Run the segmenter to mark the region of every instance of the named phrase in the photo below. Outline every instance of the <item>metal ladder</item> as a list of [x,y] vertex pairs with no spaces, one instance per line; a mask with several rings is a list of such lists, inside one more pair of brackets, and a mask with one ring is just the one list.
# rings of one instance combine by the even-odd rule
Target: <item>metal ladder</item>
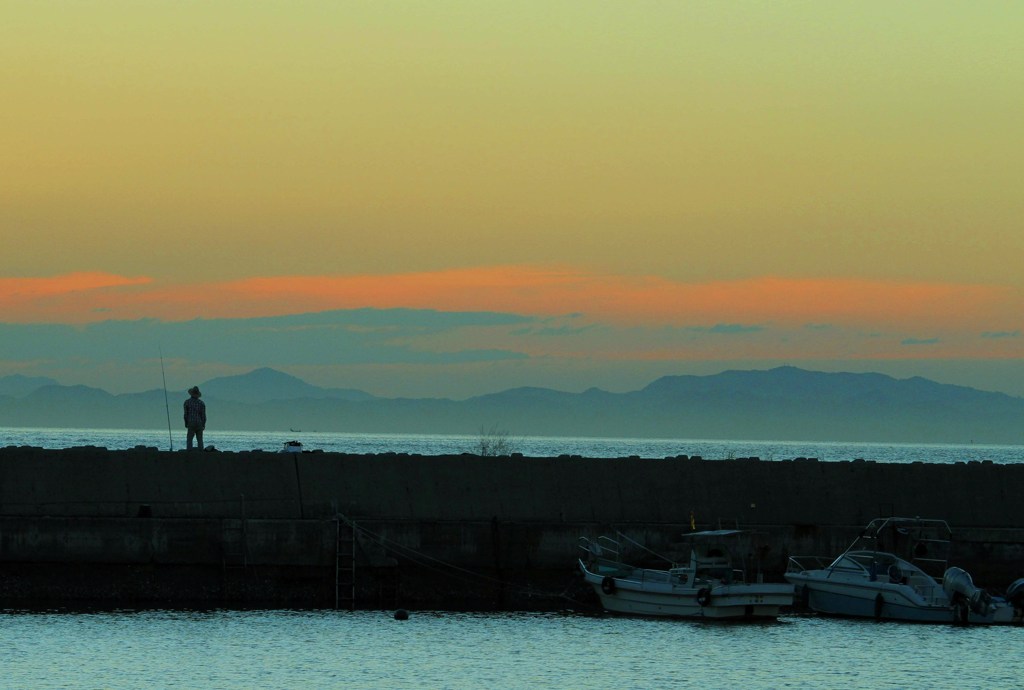
[[355,553],[356,539],[356,530],[355,523],[339,513],[335,520],[336,528],[335,598],[335,609],[355,610],[356,598],[355,578],[356,574],[356,557]]

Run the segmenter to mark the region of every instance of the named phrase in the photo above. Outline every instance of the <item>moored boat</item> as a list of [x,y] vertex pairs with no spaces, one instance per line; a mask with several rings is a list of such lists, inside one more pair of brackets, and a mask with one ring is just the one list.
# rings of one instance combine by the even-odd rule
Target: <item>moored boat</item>
[[796,587],[799,597],[815,612],[828,615],[928,623],[951,623],[992,625],[1021,623],[1024,606],[1024,578],[1016,581],[1008,588],[1004,597],[994,596],[975,585],[967,571],[948,565],[952,542],[952,531],[944,520],[890,517],[873,519],[844,552],[832,560],[818,557],[791,556],[785,578]]
[[[784,583],[765,583],[759,574],[756,582],[747,582],[746,571],[739,559],[735,559],[728,543],[744,533],[740,530],[712,530],[688,534],[691,545],[687,564],[677,564],[658,556],[671,564],[667,569],[640,567],[622,562],[620,554],[622,549],[620,540],[602,536],[595,540],[581,537],[580,546],[586,555],[578,561],[585,581],[592,586],[605,610],[620,614],[688,618],[725,619],[773,619],[778,617],[780,608],[792,605],[794,589],[792,585]],[[626,539],[636,546],[653,554],[650,550],[619,534],[619,539]]]

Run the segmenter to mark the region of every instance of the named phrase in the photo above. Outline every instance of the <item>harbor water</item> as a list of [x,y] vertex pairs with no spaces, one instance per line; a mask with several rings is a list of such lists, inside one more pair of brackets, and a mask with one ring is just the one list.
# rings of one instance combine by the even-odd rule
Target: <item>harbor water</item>
[[[501,434],[500,438],[513,451],[529,457],[555,457],[567,455],[595,458],[639,457],[657,459],[685,454],[712,460],[753,457],[766,461],[777,461],[798,458],[816,458],[822,461],[845,461],[860,459],[891,463],[944,463],[988,461],[998,464],[1024,462],[1024,446],[1015,445],[947,444],[893,444],[871,443],[623,438],[528,437]],[[487,430],[479,436],[336,433],[289,431],[279,432],[236,432],[211,429],[207,431],[203,444],[221,451],[280,450],[287,441],[298,440],[305,450],[357,454],[398,453],[429,456],[479,452],[481,444],[492,432]],[[140,445],[165,450],[181,450],[185,444],[184,431],[149,430],[30,428],[0,428],[0,446],[33,446],[53,449],[83,446],[94,446],[117,450],[129,449]]]
[[6,612],[0,613],[0,687],[42,690],[61,688],[199,688],[233,690],[260,688],[432,688],[569,688],[582,689],[641,688],[1020,688],[1024,677],[1024,628],[966,628],[785,616],[775,623],[718,623],[563,614],[412,612],[408,620],[398,621],[388,612],[220,611]]

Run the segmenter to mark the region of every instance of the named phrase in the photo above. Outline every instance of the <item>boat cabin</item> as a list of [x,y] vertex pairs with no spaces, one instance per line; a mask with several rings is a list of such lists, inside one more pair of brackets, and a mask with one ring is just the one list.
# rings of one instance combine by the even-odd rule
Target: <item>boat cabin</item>
[[690,533],[684,536],[692,542],[689,569],[697,579],[712,582],[720,582],[724,584],[741,583],[745,581],[745,569],[742,558],[737,555],[737,543],[739,535],[748,534],[742,530],[731,530],[723,529]]

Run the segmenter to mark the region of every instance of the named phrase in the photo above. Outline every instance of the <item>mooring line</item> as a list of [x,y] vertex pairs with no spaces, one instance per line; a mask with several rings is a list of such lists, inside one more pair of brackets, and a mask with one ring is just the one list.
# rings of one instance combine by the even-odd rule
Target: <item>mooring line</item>
[[[450,574],[440,568],[446,568],[464,574],[469,577],[460,577],[463,581],[480,580],[507,587],[526,595],[541,595],[565,598],[564,594],[541,590],[489,576],[481,573],[469,570],[418,551],[375,533],[339,514],[340,518],[386,550],[401,556],[429,570],[443,574]],[[441,567],[435,567],[426,562],[432,563]]]

